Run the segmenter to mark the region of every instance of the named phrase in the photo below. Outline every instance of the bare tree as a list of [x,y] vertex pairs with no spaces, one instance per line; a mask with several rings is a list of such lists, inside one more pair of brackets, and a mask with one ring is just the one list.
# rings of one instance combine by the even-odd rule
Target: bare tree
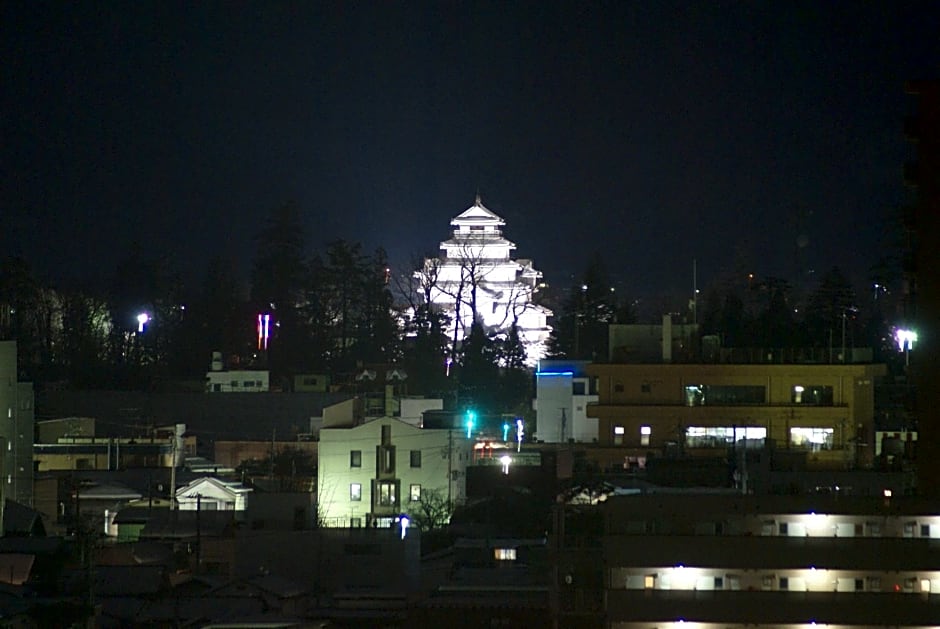
[[428,489],[422,491],[419,499],[410,514],[417,526],[423,531],[428,531],[444,527],[448,524],[453,513],[453,506],[442,490],[436,489]]

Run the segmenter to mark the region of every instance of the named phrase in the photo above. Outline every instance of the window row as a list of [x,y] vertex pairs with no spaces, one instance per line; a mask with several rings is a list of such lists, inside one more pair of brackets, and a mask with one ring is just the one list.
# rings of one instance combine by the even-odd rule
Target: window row
[[[767,429],[760,426],[742,426],[710,427],[690,426],[685,429],[685,446],[692,448],[724,448],[732,445],[759,446],[767,437]],[[790,427],[790,447],[814,451],[834,450],[834,429],[825,427]],[[626,441],[626,431],[624,425],[613,425],[613,445],[629,445],[630,441]],[[639,446],[648,446],[653,431],[651,425],[642,425],[639,430]],[[675,438],[674,429],[668,438]]]
[[854,574],[850,572],[811,568],[787,571],[783,574],[753,573],[727,573],[720,570],[694,568],[678,566],[674,568],[658,569],[654,572],[645,572],[635,568],[612,568],[610,574],[611,588],[633,590],[645,589],[666,590],[750,590],[812,592],[873,592],[940,593],[940,573],[932,572],[921,574]]
[[[397,482],[391,482],[381,481],[376,484],[377,498],[377,504],[381,506],[393,506],[398,503],[397,496]],[[350,483],[349,499],[353,502],[360,502],[362,499],[362,483]],[[420,502],[422,493],[422,486],[419,484],[411,484],[409,488],[409,502]]]
[[[380,446],[382,456],[381,460],[383,472],[394,472],[395,466],[394,455],[395,451],[393,446]],[[352,468],[362,468],[362,450],[350,450],[349,466]],[[422,454],[421,450],[410,450],[410,455],[409,460],[411,468],[422,468]]]

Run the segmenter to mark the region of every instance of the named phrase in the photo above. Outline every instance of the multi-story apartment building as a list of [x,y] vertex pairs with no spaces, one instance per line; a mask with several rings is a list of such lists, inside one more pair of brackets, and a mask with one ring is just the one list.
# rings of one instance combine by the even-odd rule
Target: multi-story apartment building
[[649,495],[613,497],[598,505],[559,508],[556,523],[559,555],[557,593],[559,626],[589,626],[625,629],[663,627],[731,628],[746,627],[936,627],[940,612],[940,517],[932,504],[910,500],[779,496]]
[[320,432],[318,480],[317,484],[319,517],[322,525],[330,527],[391,526],[398,515],[416,513],[422,501],[431,495],[452,505],[460,504],[465,500],[466,469],[472,445],[465,432],[452,429],[433,429],[419,428],[394,418],[381,418],[357,425],[324,427]]
[[859,364],[594,364],[587,366],[587,373],[596,379],[598,402],[588,406],[587,415],[598,419],[598,444],[623,448],[625,456],[642,457],[648,452],[676,448],[681,454],[724,457],[729,447],[754,447],[772,443],[776,448],[806,452],[809,469],[871,467],[874,457],[874,381],[885,374],[885,365]]
[[0,505],[3,499],[9,499],[32,507],[33,491],[33,463],[34,395],[32,383],[18,381],[17,360],[17,345],[15,341],[1,341],[0,346],[0,472],[2,476],[0,480]]

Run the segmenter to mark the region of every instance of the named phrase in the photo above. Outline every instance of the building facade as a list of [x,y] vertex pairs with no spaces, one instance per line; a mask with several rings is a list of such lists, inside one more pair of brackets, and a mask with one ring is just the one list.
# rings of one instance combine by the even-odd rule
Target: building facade
[[330,527],[390,526],[399,515],[416,513],[423,499],[433,495],[453,505],[462,504],[465,499],[466,469],[472,445],[465,432],[449,429],[430,429],[418,428],[394,418],[381,418],[356,426],[323,428],[320,432],[318,482],[318,506],[321,525]]
[[650,629],[657,627],[741,628],[746,627],[933,627],[940,616],[938,545],[940,518],[931,504],[910,499],[847,499],[843,497],[773,497],[650,494],[614,497],[595,507],[560,508],[557,519],[559,551],[558,580],[559,626],[591,626],[624,629]]
[[591,386],[591,381],[586,372],[587,361],[568,361],[540,360],[536,374],[536,397],[535,401],[536,421],[536,436],[539,441],[550,443],[565,443],[571,441],[578,443],[593,443],[598,441],[598,418],[587,416],[588,405],[597,402],[598,398]]
[[1,341],[0,346],[0,417],[0,484],[3,488],[0,494],[0,504],[4,498],[12,500],[28,506],[32,506],[33,484],[34,393],[32,383],[18,382],[17,359],[17,345],[15,341]]
[[517,245],[503,237],[502,231],[505,221],[485,207],[478,195],[474,204],[450,222],[454,229],[452,238],[441,243],[441,257],[426,259],[424,268],[416,272],[416,279],[426,290],[431,302],[440,308],[450,319],[449,337],[458,342],[468,333],[475,318],[491,333],[506,332],[515,324],[526,351],[527,361],[532,367],[544,355],[550,331],[547,319],[553,314],[546,308],[533,302],[533,298],[538,291],[542,274],[534,268],[531,260],[510,258]]
[[683,454],[724,456],[729,447],[756,447],[773,444],[775,448],[806,452],[808,467],[825,468],[870,467],[874,460],[874,381],[885,374],[885,365],[826,364],[822,365],[784,364],[594,364],[587,367],[587,373],[596,379],[598,402],[588,406],[587,416],[598,418],[599,444],[624,448],[625,455],[642,456],[645,452],[674,448]]

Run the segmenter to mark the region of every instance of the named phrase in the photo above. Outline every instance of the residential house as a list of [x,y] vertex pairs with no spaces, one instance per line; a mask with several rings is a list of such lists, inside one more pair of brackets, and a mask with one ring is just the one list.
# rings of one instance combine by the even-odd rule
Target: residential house
[[226,511],[245,512],[248,494],[253,490],[237,482],[226,481],[213,477],[202,477],[194,480],[176,490],[176,498],[179,510],[184,511],[200,510],[215,511]]

